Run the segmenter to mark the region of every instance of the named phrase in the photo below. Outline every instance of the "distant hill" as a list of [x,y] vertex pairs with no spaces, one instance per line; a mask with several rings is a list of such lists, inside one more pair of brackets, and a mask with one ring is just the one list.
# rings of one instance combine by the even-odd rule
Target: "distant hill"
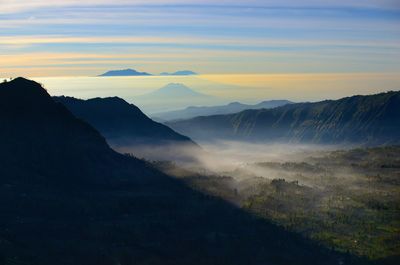
[[233,102],[226,105],[216,106],[209,106],[211,107],[203,106],[191,106],[181,110],[167,112],[157,113],[153,114],[152,117],[159,120],[168,121],[183,119],[187,119],[192,118],[198,116],[204,116],[224,114],[229,114],[239,112],[248,109],[260,109],[264,108],[267,109],[281,106],[293,103],[293,102],[286,100],[270,100],[268,101],[264,101],[254,105],[244,104],[237,102]]
[[72,114],[61,103],[56,103],[38,83],[21,78],[0,85],[0,264],[63,265],[161,264],[264,264],[268,265],[305,264],[367,264],[360,259],[332,251],[274,224],[266,222],[219,199],[194,191],[179,180],[163,174],[144,161],[117,153],[110,149],[102,136],[92,127]]
[[113,147],[124,147],[128,146],[133,147],[137,146],[156,147],[168,145],[172,148],[173,146],[182,145],[195,148],[197,145],[187,137],[177,133],[165,125],[156,122],[147,117],[139,108],[132,104],[128,103],[122,99],[117,97],[105,98],[96,98],[85,100],[78,99],[70,97],[54,97],[54,100],[61,103],[65,106],[76,116],[89,123],[101,133]]
[[139,72],[133,69],[125,69],[123,70],[115,70],[107,71],[107,72],[100,75],[98,76],[150,76],[152,75],[146,72]]
[[170,109],[177,109],[191,105],[204,105],[217,104],[222,101],[216,97],[215,97],[198,92],[180,83],[171,83],[157,90],[151,92],[144,95],[138,96],[135,98],[135,102],[144,110],[148,113],[152,113],[164,111]]
[[187,70],[183,70],[181,71],[177,71],[173,73],[171,73],[165,72],[159,74],[162,76],[182,76],[197,75],[197,73],[192,71]]
[[172,128],[196,140],[209,140],[224,139],[273,142],[288,142],[330,144],[365,144],[369,145],[390,144],[396,144],[400,143],[400,92],[390,92],[367,96],[356,96],[335,100],[329,100],[313,103],[299,103],[286,105],[272,109],[248,110],[234,114],[199,117],[187,120],[167,123]]

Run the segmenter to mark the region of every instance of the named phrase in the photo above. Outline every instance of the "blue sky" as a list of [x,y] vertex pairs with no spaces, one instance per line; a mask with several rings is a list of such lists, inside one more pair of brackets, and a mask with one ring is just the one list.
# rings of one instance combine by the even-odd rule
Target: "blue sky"
[[400,69],[400,1],[328,1],[308,0],[302,1],[234,0],[230,1],[160,0],[115,1],[71,0],[49,1],[37,0],[0,0],[0,76],[48,76],[95,75],[110,69],[131,68],[154,73],[187,69],[206,74],[295,73],[398,73]]

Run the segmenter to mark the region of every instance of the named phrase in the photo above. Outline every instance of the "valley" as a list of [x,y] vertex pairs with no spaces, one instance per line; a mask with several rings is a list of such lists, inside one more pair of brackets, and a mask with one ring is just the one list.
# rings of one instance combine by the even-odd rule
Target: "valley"
[[400,265],[400,0],[302,0],[114,0],[0,0],[0,265]]
[[225,199],[251,213],[273,222],[289,230],[294,231],[336,250],[384,262],[396,259],[400,252],[399,238],[400,234],[400,146],[391,147],[364,148],[334,151],[304,151],[276,157],[272,161],[248,162],[228,171],[211,171],[205,168],[181,168],[175,164],[167,163],[154,163],[163,171],[170,174],[177,175],[194,188]]

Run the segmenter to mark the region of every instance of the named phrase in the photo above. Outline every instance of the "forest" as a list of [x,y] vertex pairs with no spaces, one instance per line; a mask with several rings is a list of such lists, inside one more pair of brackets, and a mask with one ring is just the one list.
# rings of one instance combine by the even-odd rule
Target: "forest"
[[389,147],[362,148],[334,151],[307,151],[294,157],[292,161],[247,163],[231,171],[215,173],[197,168],[182,168],[174,163],[160,162],[154,164],[164,171],[178,176],[191,186],[211,195],[223,198],[253,214],[272,221],[290,231],[294,231],[323,244],[332,249],[379,261],[389,260],[400,253],[400,145]]

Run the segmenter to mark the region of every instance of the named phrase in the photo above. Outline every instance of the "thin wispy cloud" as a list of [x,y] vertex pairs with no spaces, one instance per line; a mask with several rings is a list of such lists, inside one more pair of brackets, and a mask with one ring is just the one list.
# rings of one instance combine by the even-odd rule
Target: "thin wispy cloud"
[[[225,1],[197,0],[157,0],[117,1],[93,0],[82,1],[74,0],[48,1],[40,0],[0,0],[0,54],[1,58],[0,67],[9,75],[25,72],[30,75],[39,71],[34,67],[68,67],[68,73],[72,72],[75,64],[78,73],[83,74],[82,68],[87,66],[88,74],[92,74],[94,65],[92,61],[96,60],[99,72],[109,63],[109,67],[132,67],[149,66],[148,71],[159,71],[156,62],[167,66],[172,69],[191,69],[206,73],[249,72],[345,72],[399,72],[400,66],[394,62],[400,57],[400,13],[398,1],[334,1],[308,0],[304,1],[236,0]],[[69,58],[71,54],[76,54],[80,58]],[[22,57],[35,59],[23,61]]]
[[139,44],[215,44],[233,46],[233,47],[247,45],[250,47],[256,47],[279,46],[283,47],[336,46],[353,46],[357,48],[364,47],[399,48],[400,44],[400,39],[387,41],[383,40],[376,40],[366,43],[358,40],[334,39],[329,40],[319,39],[310,40],[304,39],[299,40],[291,39],[253,38],[250,40],[243,38],[219,38],[215,37],[211,38],[189,37],[190,36],[182,37],[123,37],[115,36],[93,37],[81,37],[53,36],[51,35],[47,36],[41,35],[43,36],[0,36],[0,43],[3,45],[23,45],[73,43],[74,44],[85,44],[114,43]]
[[1,0],[2,7],[1,12],[5,13],[18,12],[34,9],[49,7],[87,6],[109,6],[110,4],[118,6],[135,5],[167,5],[171,6],[180,5],[201,5],[222,6],[275,7],[288,7],[292,8],[301,7],[301,8],[308,7],[326,8],[327,7],[375,8],[386,8],[391,9],[396,8],[400,8],[398,1],[394,0],[368,0],[360,1],[354,0],[350,1],[320,0],[306,0],[302,1],[288,0],[277,1],[271,0],[222,0],[217,2],[210,0],[128,0],[117,0],[112,2],[105,0],[87,0],[83,1],[77,0],[61,0],[57,1],[37,0]]

